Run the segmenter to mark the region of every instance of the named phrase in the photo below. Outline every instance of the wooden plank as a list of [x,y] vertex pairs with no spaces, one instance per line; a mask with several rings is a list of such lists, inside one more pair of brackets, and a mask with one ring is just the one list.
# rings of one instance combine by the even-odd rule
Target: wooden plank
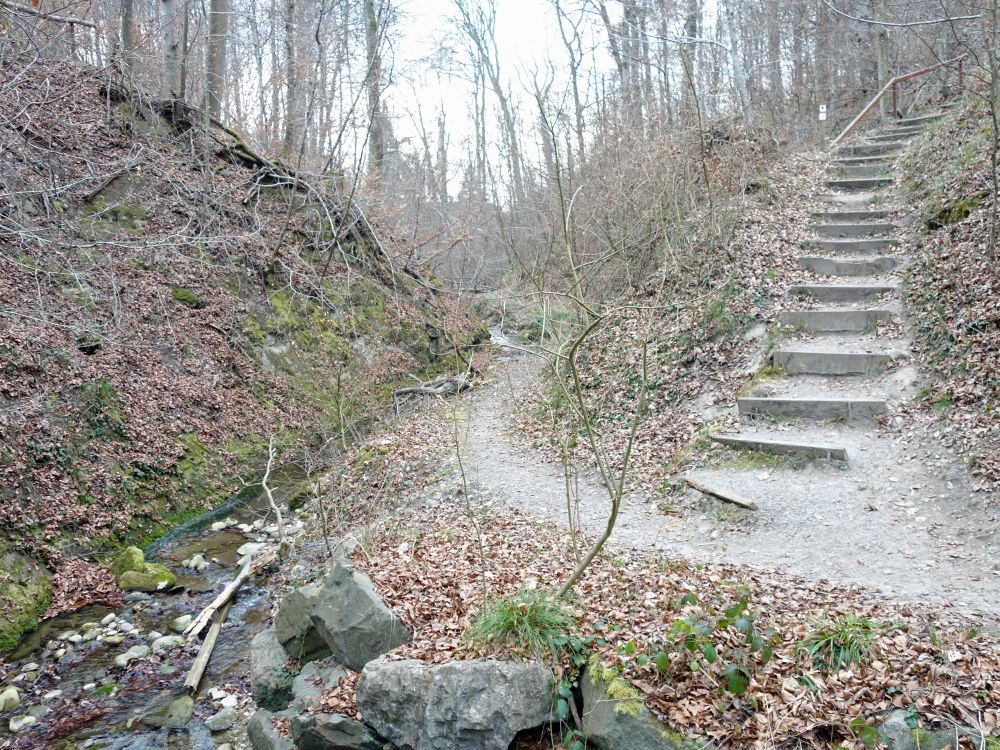
[[220,632],[233,600],[229,600],[217,612],[214,620],[209,629],[185,681],[184,686],[188,693],[192,694],[196,692],[209,662]]
[[742,507],[753,510],[757,509],[756,504],[751,501],[729,492],[713,488],[689,478],[685,478],[686,484],[699,492]]

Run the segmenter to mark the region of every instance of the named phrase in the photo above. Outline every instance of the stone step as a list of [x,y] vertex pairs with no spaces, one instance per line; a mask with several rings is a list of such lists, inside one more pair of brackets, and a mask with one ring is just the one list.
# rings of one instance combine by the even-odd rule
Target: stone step
[[832,160],[832,163],[838,166],[879,165],[883,165],[890,167],[895,164],[896,158],[896,154],[888,154],[886,155],[875,155],[847,157],[837,157]]
[[913,129],[904,129],[892,131],[875,135],[869,136],[868,140],[874,143],[905,143],[920,133],[922,130],[920,127]]
[[874,276],[891,272],[897,265],[896,259],[890,256],[876,256],[869,258],[845,259],[836,259],[823,256],[802,256],[796,259],[799,266],[816,273],[838,276]]
[[818,285],[795,285],[789,288],[789,295],[793,296],[802,295],[826,302],[854,302],[872,299],[881,295],[898,291],[898,286],[890,284],[853,285],[822,284]]
[[858,144],[841,147],[837,153],[846,156],[869,156],[895,154],[903,148],[905,144],[901,142],[899,143],[878,143]]
[[832,175],[839,178],[854,179],[858,179],[880,177],[887,177],[891,176],[891,165],[877,164],[871,164],[867,165],[832,165],[829,170]]
[[896,225],[888,223],[827,223],[810,225],[811,230],[821,237],[837,239],[844,238],[873,237],[877,235],[890,234],[896,230]]
[[891,320],[892,316],[891,311],[882,309],[852,310],[844,310],[829,309],[819,310],[784,311],[779,317],[779,322],[805,331],[831,333],[836,332],[864,332],[875,328],[879,322]]
[[858,223],[878,221],[892,217],[893,212],[889,210],[854,210],[852,211],[820,211],[811,213],[814,218],[819,221],[835,224]]
[[888,405],[885,400],[875,399],[839,399],[746,397],[737,399],[737,405],[741,417],[797,418],[819,420],[838,420],[846,422],[873,421],[876,417],[888,413]]
[[826,252],[838,255],[869,255],[884,252],[898,245],[898,240],[891,238],[855,238],[851,239],[820,239],[810,241],[810,245],[821,249]]
[[830,179],[826,181],[826,186],[835,190],[848,191],[854,191],[865,190],[887,186],[893,184],[893,178],[889,177],[865,177],[863,178],[850,178]]
[[713,434],[708,437],[712,441],[732,448],[783,455],[802,455],[814,458],[843,461],[847,461],[847,452],[845,448],[828,445],[776,440],[749,436]]
[[902,118],[897,120],[895,124],[899,127],[916,126],[918,125],[922,126],[940,119],[945,115],[942,113],[930,113],[932,114]]
[[787,348],[782,348],[771,353],[770,359],[772,364],[790,374],[833,375],[871,375],[884,371],[895,361],[902,358],[902,354],[895,352],[856,352],[796,350]]

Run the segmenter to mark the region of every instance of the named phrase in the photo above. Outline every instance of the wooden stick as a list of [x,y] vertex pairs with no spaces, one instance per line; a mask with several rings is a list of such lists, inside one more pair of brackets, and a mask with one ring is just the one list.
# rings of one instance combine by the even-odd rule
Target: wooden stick
[[190,644],[208,624],[215,612],[229,601],[235,593],[246,580],[258,570],[273,560],[276,555],[276,550],[271,548],[257,560],[248,560],[243,566],[238,574],[223,590],[188,626],[184,632]]
[[748,509],[757,510],[756,504],[737,495],[713,488],[698,482],[689,478],[684,478],[687,485],[700,492],[716,498]]
[[219,610],[201,646],[198,654],[189,672],[184,684],[185,689],[192,694],[196,692],[209,662],[223,624],[226,618],[232,602],[230,600]]

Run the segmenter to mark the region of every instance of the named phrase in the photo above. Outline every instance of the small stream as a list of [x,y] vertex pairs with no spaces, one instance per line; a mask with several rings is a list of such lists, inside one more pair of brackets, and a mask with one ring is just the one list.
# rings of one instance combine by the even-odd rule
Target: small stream
[[[176,586],[169,592],[150,594],[127,592],[124,607],[115,610],[97,604],[47,620],[25,638],[8,660],[8,682],[23,689],[19,708],[2,716],[0,747],[108,750],[146,749],[211,750],[234,739],[229,732],[210,733],[203,720],[220,709],[219,692],[211,702],[208,691],[225,685],[231,695],[245,693],[249,678],[249,641],[265,626],[269,613],[269,583],[258,576],[244,584],[234,601],[195,700],[195,715],[182,730],[153,726],[170,702],[183,694],[182,685],[199,644],[168,649],[132,660],[124,669],[114,661],[132,647],[150,646],[157,636],[176,635],[170,624],[181,615],[196,616],[235,575],[239,547],[248,543],[273,541],[277,531],[264,494],[258,487],[247,490],[221,506],[174,529],[146,550],[146,559],[166,564],[177,576]],[[287,467],[271,476],[276,499],[283,508],[304,482],[304,476],[296,467]],[[13,735],[4,735],[10,717],[36,715],[36,723]],[[201,572],[183,567],[183,563],[199,553],[208,563]],[[300,528],[293,512],[285,521],[289,534]]]

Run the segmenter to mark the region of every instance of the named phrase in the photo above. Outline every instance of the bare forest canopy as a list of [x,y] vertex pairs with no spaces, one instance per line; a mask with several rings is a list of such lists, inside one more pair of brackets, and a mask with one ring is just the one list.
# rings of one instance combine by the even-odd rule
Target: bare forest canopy
[[[761,130],[776,144],[811,144],[837,132],[892,76],[980,49],[995,35],[996,9],[981,1],[893,0],[541,0],[534,2],[483,0],[180,0],[35,0],[31,4],[2,0],[0,54],[5,65],[18,56],[85,62],[114,80],[129,81],[164,101],[178,100],[237,131],[259,153],[278,155],[296,170],[321,175],[343,193],[376,199],[417,250],[421,260],[466,289],[495,285],[508,269],[530,267],[535,281],[568,224],[562,206],[599,207],[610,195],[645,189],[641,172],[620,182],[617,175],[661,156],[677,143],[694,144],[673,154],[686,189],[711,194],[702,163],[712,122],[729,120]],[[613,228],[588,227],[573,236],[582,262],[604,259],[590,268],[595,272],[643,241]],[[956,80],[945,72],[913,81],[901,94],[900,107],[914,109]]]

